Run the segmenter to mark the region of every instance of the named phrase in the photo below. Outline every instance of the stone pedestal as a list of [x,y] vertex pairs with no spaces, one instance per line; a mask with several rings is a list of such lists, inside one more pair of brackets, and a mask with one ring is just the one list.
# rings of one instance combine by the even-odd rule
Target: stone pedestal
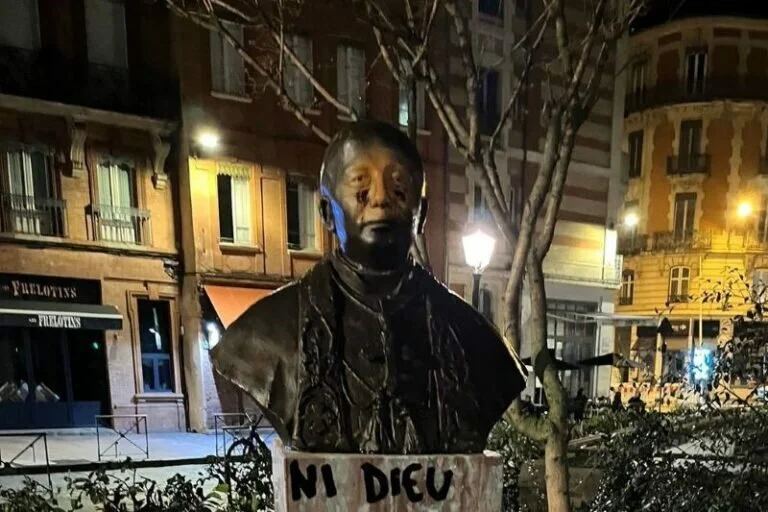
[[273,451],[273,477],[276,512],[419,511],[466,511],[473,510],[494,512],[501,510],[503,477],[501,456],[492,452],[468,455],[414,455],[396,456],[345,454],[322,454],[290,451],[278,446]]

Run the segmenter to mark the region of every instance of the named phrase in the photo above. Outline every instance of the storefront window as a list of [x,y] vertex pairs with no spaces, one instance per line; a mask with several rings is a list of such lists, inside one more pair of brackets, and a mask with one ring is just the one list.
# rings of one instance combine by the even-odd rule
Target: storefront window
[[139,299],[137,303],[138,307],[143,385],[144,392],[173,392],[173,379],[170,316],[170,307],[168,301],[158,301]]

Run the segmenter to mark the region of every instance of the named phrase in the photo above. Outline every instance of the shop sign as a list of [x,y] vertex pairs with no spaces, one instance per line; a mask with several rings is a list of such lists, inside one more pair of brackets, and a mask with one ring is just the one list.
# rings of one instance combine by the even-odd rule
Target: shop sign
[[2,274],[0,276],[0,299],[11,300],[20,300],[50,302],[65,302],[87,304],[97,304],[101,303],[100,292],[100,282],[95,280],[89,280],[21,274]]
[[81,329],[81,320],[80,316],[49,314],[37,314],[38,327],[45,328]]

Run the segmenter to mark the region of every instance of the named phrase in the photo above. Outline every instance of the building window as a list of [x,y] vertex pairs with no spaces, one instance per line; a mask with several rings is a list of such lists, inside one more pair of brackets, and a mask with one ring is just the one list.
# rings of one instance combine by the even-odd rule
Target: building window
[[503,0],[479,0],[478,7],[479,13],[487,15],[502,18],[503,16]]
[[674,224],[674,236],[675,240],[687,240],[691,239],[694,229],[697,196],[696,193],[677,193],[675,197]]
[[6,0],[0,2],[0,46],[19,48],[30,50],[38,49],[40,45],[38,6],[38,0]]
[[[244,60],[235,47],[226,40],[219,32],[211,31],[210,36],[211,69],[212,91],[241,97],[246,95],[246,84]],[[224,23],[224,27],[241,46],[244,44],[244,29],[242,25],[230,23]]]
[[[312,84],[309,80],[290,59],[287,55],[284,58],[286,59],[283,76],[285,88],[289,97],[299,106],[305,108],[311,107],[314,103],[314,93]],[[296,55],[300,61],[308,70],[311,74],[313,71],[313,49],[312,42],[309,38],[294,34],[286,36],[285,40],[287,45]]]
[[[407,78],[410,74],[409,66],[405,65],[401,72],[402,81],[399,85],[399,124],[402,126],[408,126],[410,119],[410,102],[411,92]],[[426,100],[426,94],[424,82],[415,81],[416,95],[416,99],[415,112],[417,128],[422,129],[426,126],[425,120]]]
[[679,168],[683,170],[699,169],[698,161],[701,151],[702,120],[686,120],[681,122],[680,134],[679,157]]
[[760,207],[756,216],[756,233],[757,242],[763,244],[768,243],[768,195],[763,195],[761,198]]
[[316,188],[301,180],[293,179],[288,179],[286,189],[286,194],[288,237],[288,245],[290,249],[303,250],[317,250],[316,224],[318,207],[317,200]]
[[4,158],[0,158],[0,163],[5,169],[5,177],[8,191],[0,196],[0,213],[3,231],[40,235],[63,235],[63,202],[54,199],[55,195],[50,152],[46,149],[26,146],[8,147]]
[[494,306],[493,301],[493,295],[491,291],[487,288],[482,288],[479,293],[478,300],[478,309],[481,314],[492,324],[494,324],[494,317],[493,310]]
[[227,174],[219,173],[217,177],[217,188],[220,235],[221,242],[247,245],[251,243],[251,227],[250,192],[251,182],[249,174],[239,173]]
[[643,60],[634,63],[632,66],[630,80],[631,103],[638,106],[644,104],[646,93],[647,61]]
[[751,294],[753,303],[760,304],[764,304],[766,301],[768,289],[768,268],[758,268],[753,271],[752,285]]
[[705,90],[707,67],[707,54],[705,50],[693,50],[688,52],[686,59],[686,92],[689,94],[702,94]]
[[487,135],[491,135],[499,122],[500,118],[500,75],[498,71],[485,69],[481,71],[480,78],[477,90],[477,106],[479,121],[479,128],[482,134]]
[[355,110],[359,114],[364,114],[365,106],[365,87],[366,83],[365,70],[365,54],[363,50],[353,46],[341,45],[337,47],[337,93],[339,101]]
[[[547,299],[547,348],[555,350],[555,357],[570,363],[575,363],[595,355],[597,347],[597,323],[587,317],[597,310],[596,304],[592,303]],[[566,371],[560,372],[561,380],[569,396],[574,396],[580,387],[586,390],[591,389],[592,375],[592,370],[586,367],[579,371]]]
[[124,2],[117,0],[85,0],[86,20],[86,32],[88,59],[90,63],[113,66],[121,68],[128,68],[126,24]]
[[173,380],[170,303],[166,301],[159,301],[143,299],[138,299],[137,302],[143,383],[143,392],[174,392]]
[[628,138],[629,146],[629,177],[632,178],[641,176],[642,172],[642,165],[643,147],[644,133],[641,129],[630,133]]
[[668,303],[685,303],[689,301],[689,292],[690,268],[681,266],[677,267],[673,267],[670,272],[669,294],[668,299]]
[[481,187],[480,185],[473,185],[473,221],[479,223],[487,223],[491,221],[491,215]]
[[619,302],[620,305],[631,305],[633,301],[635,278],[635,273],[631,270],[625,270],[622,274],[622,279]]
[[134,166],[131,162],[119,160],[103,160],[98,163],[97,169],[98,197],[99,201],[98,208],[99,235],[102,240],[125,243],[140,243],[139,228],[140,216],[136,208],[136,198]]

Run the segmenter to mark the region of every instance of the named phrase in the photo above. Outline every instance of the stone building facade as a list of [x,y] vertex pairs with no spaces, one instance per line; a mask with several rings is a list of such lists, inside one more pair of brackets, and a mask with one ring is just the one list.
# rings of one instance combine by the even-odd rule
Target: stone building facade
[[616,310],[629,314],[654,317],[657,308],[668,310],[675,334],[666,340],[666,352],[662,351],[654,327],[637,326],[620,330],[618,347],[625,354],[645,363],[645,371],[621,377],[658,380],[683,378],[687,361],[713,352],[720,337],[728,335],[729,318],[743,310],[743,303],[729,312],[696,299],[716,283],[730,281],[729,276],[744,276],[743,284],[754,285],[753,291],[762,289],[768,275],[766,217],[768,194],[768,167],[766,163],[768,128],[766,84],[768,80],[768,21],[723,17],[696,17],[669,22],[634,34],[631,39],[632,57],[627,86],[627,109],[624,124],[624,148],[628,156],[628,187],[621,214],[624,220],[618,246],[626,262]]
[[[0,429],[93,427],[96,415],[145,415],[151,430],[184,430],[186,419],[179,340],[179,288],[175,275],[179,260],[174,193],[177,175],[169,170],[176,154],[174,136],[178,119],[178,88],[173,77],[167,11],[138,1],[124,4],[100,0],[45,2],[23,0],[0,3],[0,234]],[[120,425],[136,418],[105,419],[105,423]]]

